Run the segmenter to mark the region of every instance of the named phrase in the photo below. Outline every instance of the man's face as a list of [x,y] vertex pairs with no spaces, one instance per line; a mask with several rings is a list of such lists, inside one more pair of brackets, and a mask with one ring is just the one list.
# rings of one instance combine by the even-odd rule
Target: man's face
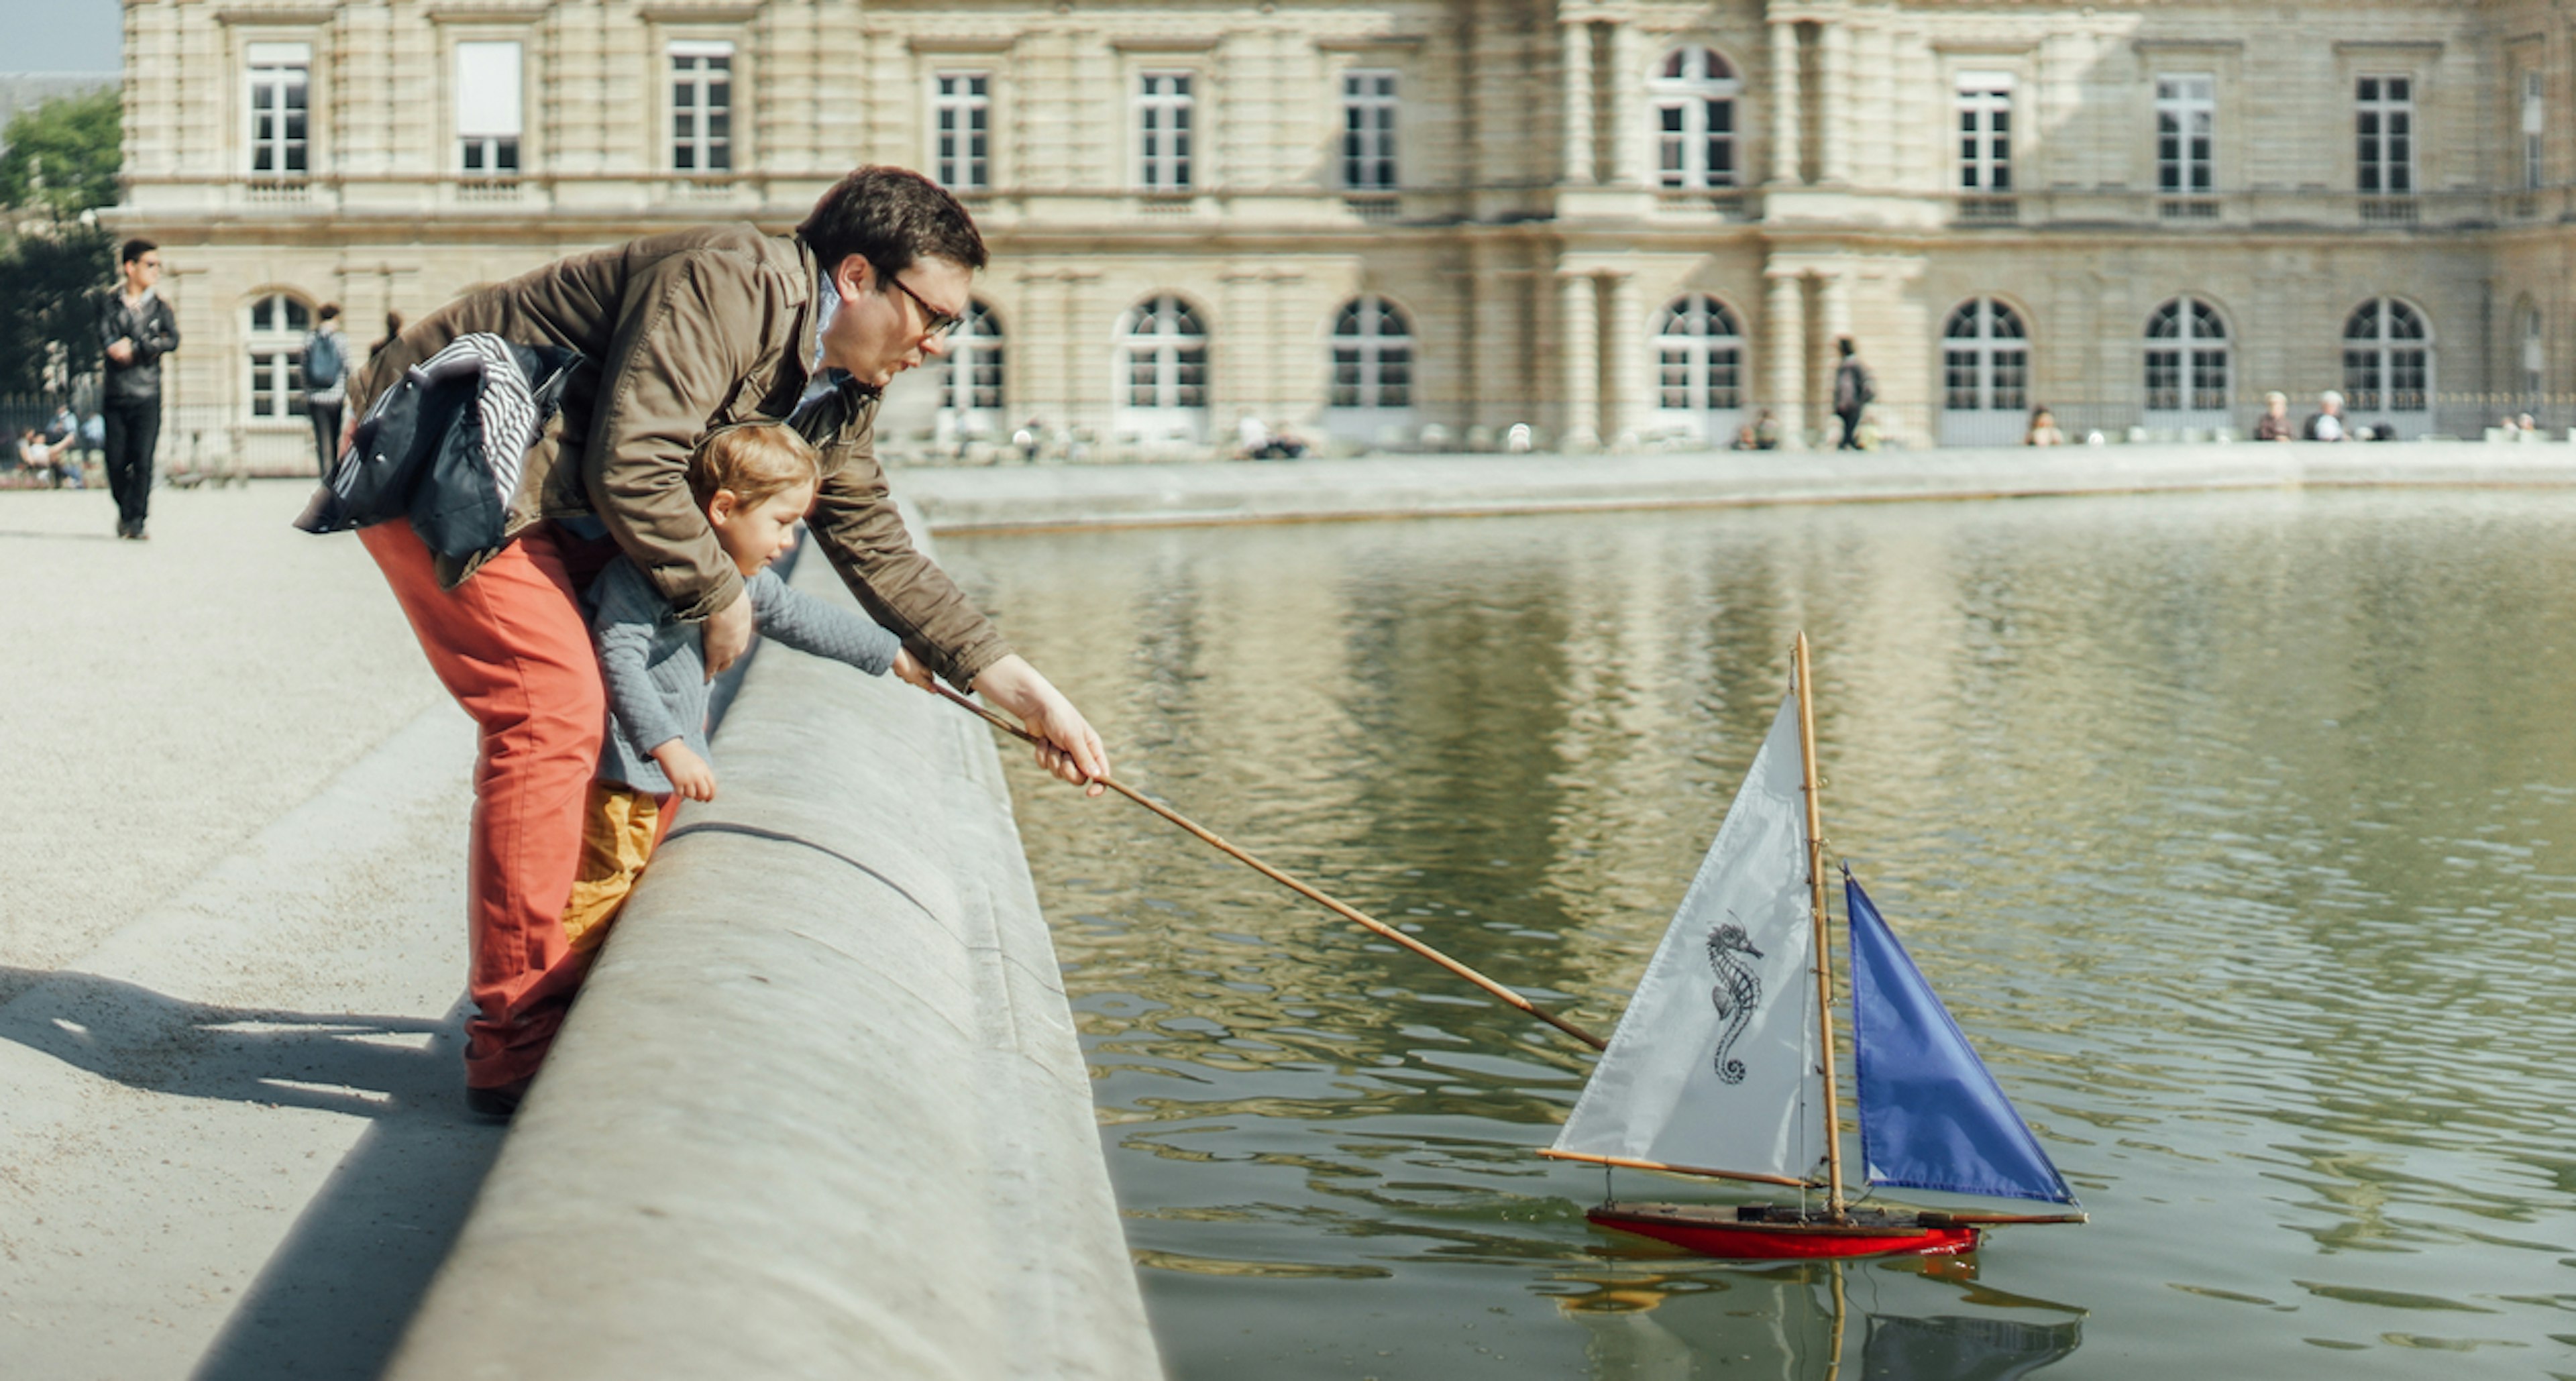
[[936,257],[921,257],[889,283],[880,282],[871,265],[860,255],[845,256],[830,284],[842,301],[823,335],[823,365],[846,370],[863,383],[882,388],[896,374],[947,350],[945,333],[934,334],[933,310],[953,320],[968,311],[971,270]]
[[162,271],[162,264],[158,251],[148,251],[135,259],[124,262],[123,269],[129,289],[138,292],[156,285]]

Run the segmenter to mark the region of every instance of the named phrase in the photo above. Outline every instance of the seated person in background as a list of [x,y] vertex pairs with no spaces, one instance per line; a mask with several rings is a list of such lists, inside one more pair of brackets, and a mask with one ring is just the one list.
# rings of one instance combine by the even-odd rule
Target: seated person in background
[[2296,439],[2297,434],[2287,418],[2287,396],[2279,390],[2265,393],[2265,411],[2257,421],[2252,435],[2255,441],[2284,442]]
[[[586,807],[580,866],[562,922],[574,954],[594,952],[666,830],[674,796],[712,801],[717,783],[707,757],[708,685],[699,624],[682,621],[631,558],[621,555],[604,567],[586,596],[611,714]],[[793,545],[795,525],[814,505],[821,470],[815,448],[785,425],[757,424],[723,429],[691,458],[688,483],[725,554],[744,577],[756,628],[781,643],[880,675],[889,670],[927,690],[930,676],[891,633],[865,617],[791,590],[768,566]]]
[[1864,406],[1857,426],[1854,430],[1853,443],[1856,448],[1865,451],[1874,451],[1880,448],[1884,436],[1873,407]]
[[2303,431],[2304,438],[2311,441],[2340,442],[2347,438],[2347,429],[2342,413],[2344,399],[2339,392],[2329,390],[2320,394],[2320,411],[2307,419]]
[[1755,424],[1749,420],[1739,425],[1729,447],[1731,450],[1744,451],[1759,449]]
[[1760,410],[1753,427],[1755,450],[1775,450],[1779,447],[1781,438],[1781,426],[1773,410],[1767,407]]
[[2030,418],[2023,444],[2027,446],[2059,446],[2065,444],[2064,434],[2057,424],[2050,409],[2042,405],[2034,409]]

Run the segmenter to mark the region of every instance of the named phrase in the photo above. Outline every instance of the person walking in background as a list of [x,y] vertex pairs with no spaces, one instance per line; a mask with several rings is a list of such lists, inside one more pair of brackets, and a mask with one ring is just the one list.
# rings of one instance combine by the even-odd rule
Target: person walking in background
[[369,346],[369,360],[385,350],[400,336],[404,326],[404,315],[398,311],[388,311],[385,316],[385,336]]
[[1840,359],[1834,379],[1834,411],[1841,423],[1841,436],[1836,449],[1861,449],[1859,434],[1862,415],[1868,404],[1874,400],[1874,382],[1870,370],[1856,355],[1854,343],[1848,335],[1835,338]]
[[161,415],[160,358],[178,349],[180,338],[173,310],[156,293],[163,266],[155,244],[138,238],[125,241],[120,253],[121,286],[107,295],[100,311],[100,332],[105,360],[102,388],[103,435],[109,487],[118,507],[117,537],[140,540],[148,537],[145,529]]
[[341,309],[337,303],[324,303],[318,310],[316,324],[303,341],[301,373],[308,415],[316,438],[320,477],[327,483],[335,462],[349,371],[347,342],[339,323]]

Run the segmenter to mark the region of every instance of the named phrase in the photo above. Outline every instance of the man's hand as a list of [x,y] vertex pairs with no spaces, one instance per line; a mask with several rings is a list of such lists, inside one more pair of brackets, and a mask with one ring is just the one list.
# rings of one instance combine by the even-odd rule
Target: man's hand
[[106,347],[105,352],[109,359],[120,365],[130,364],[134,358],[134,347],[130,338],[120,338]]
[[703,625],[702,648],[708,679],[712,680],[733,665],[749,647],[753,630],[752,613],[746,592],[739,592],[734,600],[708,617]]
[[1028,731],[1048,742],[1037,750],[1038,764],[1063,780],[1088,787],[1086,795],[1097,796],[1105,790],[1096,780],[1111,773],[1109,759],[1101,739],[1070,701],[1018,654],[1010,654],[995,662],[976,677],[972,688],[1019,717]]
[[672,783],[675,793],[688,800],[704,802],[714,800],[716,784],[711,766],[682,740],[675,738],[653,749],[652,756]]
[[896,677],[920,690],[929,691],[933,689],[931,673],[905,649],[899,649],[890,669]]

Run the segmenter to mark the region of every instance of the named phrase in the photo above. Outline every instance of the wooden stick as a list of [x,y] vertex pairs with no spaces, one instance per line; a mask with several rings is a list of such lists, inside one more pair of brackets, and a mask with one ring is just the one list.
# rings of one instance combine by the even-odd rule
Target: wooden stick
[[[1106,774],[1090,779],[1123,796],[1288,889],[1471,982],[1504,1003],[1538,1019],[1597,1050],[1605,1049],[1607,1041],[1536,1005],[1521,994],[1403,932],[1275,868],[1195,822]],[[946,686],[934,683],[932,688],[939,696],[972,712],[996,728],[1037,747],[1054,746]]]
[[1820,797],[1807,635],[1801,629],[1794,642],[1794,678],[1798,701],[1813,936],[1823,1064],[1822,1075],[1827,1127],[1828,1215],[1836,1222],[1844,1220],[1846,1212],[1839,1138],[1839,1118],[1832,1009],[1832,988],[1825,876],[1822,851]]
[[1552,1148],[1541,1148],[1536,1153],[1540,1157],[1678,1174],[1761,1183],[1801,1189],[1809,1187],[1809,1182],[1798,1178],[1755,1172],[1739,1172],[1681,1165],[1642,1159],[1562,1151]]

